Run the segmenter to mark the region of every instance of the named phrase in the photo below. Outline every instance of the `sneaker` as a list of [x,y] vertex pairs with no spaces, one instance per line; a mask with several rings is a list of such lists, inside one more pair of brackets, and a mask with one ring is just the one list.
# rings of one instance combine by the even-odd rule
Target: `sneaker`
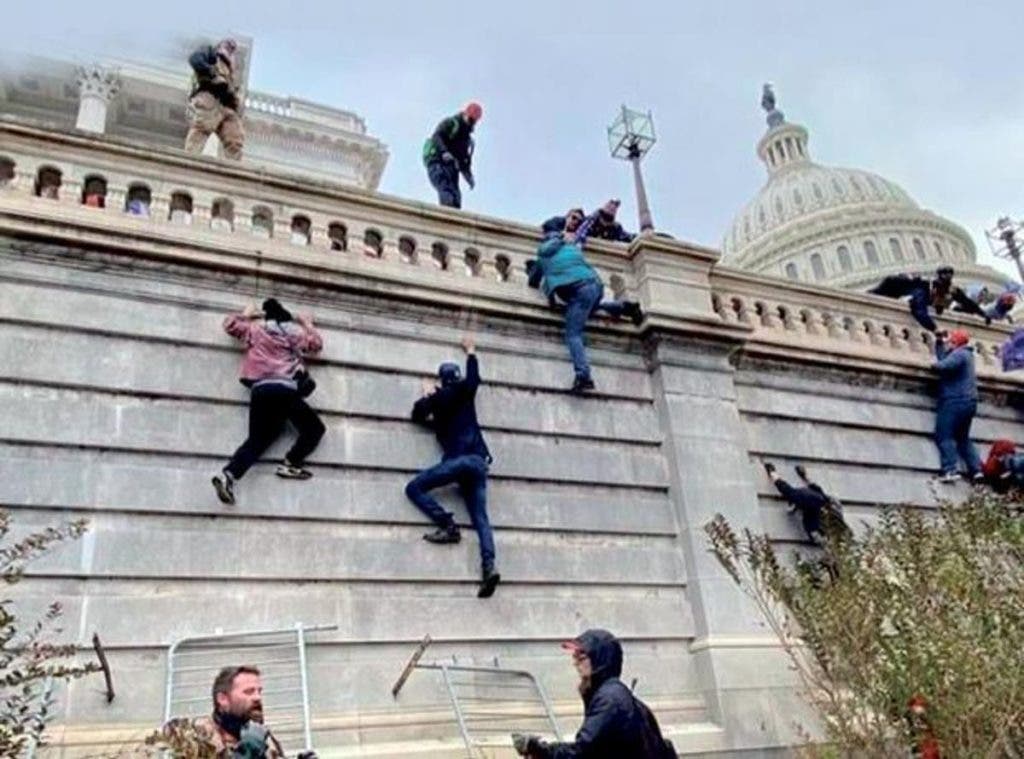
[[802,480],[806,481],[808,480],[806,470],[802,464],[799,464],[794,467],[795,472]]
[[631,319],[635,326],[640,326],[644,318],[644,314],[639,303],[635,301],[624,301],[623,304],[624,309],[623,312],[624,316]]
[[951,471],[949,472],[944,472],[937,478],[939,483],[946,484],[954,484],[960,481],[960,477],[959,472]]
[[235,505],[235,498],[233,492],[234,479],[226,471],[212,477],[212,483],[219,499],[223,503],[227,505]]
[[461,540],[461,534],[457,526],[450,527],[438,527],[434,532],[424,534],[422,539],[434,544],[458,544]]
[[477,597],[482,599],[489,598],[493,595],[501,579],[501,575],[494,569],[484,571],[478,591]]
[[586,392],[591,391],[595,389],[595,384],[591,378],[587,377],[581,377],[577,376],[571,389],[571,392],[578,395],[582,395]]
[[970,479],[973,484],[983,484],[985,481],[985,475],[981,472],[976,472],[971,475]]
[[278,466],[276,472],[277,476],[287,479],[303,480],[311,478],[313,475],[311,471],[300,466],[292,465],[286,461]]

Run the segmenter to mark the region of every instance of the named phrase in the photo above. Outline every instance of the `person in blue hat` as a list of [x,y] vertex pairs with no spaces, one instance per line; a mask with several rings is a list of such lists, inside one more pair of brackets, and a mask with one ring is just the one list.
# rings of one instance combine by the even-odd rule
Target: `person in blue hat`
[[448,362],[441,364],[438,370],[438,381],[425,388],[425,395],[414,404],[411,417],[414,422],[433,430],[443,450],[441,462],[421,472],[406,485],[406,495],[436,526],[436,530],[424,535],[424,539],[435,544],[455,544],[461,542],[461,533],[452,513],[443,508],[429,491],[453,483],[457,484],[479,538],[482,569],[482,578],[477,597],[486,598],[492,596],[501,578],[495,567],[496,550],[486,507],[487,474],[492,458],[483,437],[476,415],[475,398],[480,382],[479,366],[473,338],[467,334],[461,342],[467,356],[465,378],[458,364]]

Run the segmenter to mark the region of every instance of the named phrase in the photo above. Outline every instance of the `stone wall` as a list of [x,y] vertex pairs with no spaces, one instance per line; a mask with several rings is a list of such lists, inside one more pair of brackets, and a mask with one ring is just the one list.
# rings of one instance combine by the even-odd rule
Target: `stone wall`
[[[597,321],[589,334],[598,393],[582,400],[565,392],[572,378],[557,318],[525,283],[522,265],[536,243],[532,228],[373,195],[105,141],[0,125],[4,154],[16,158],[18,181],[0,191],[0,496],[22,530],[81,515],[92,521],[88,535],[34,564],[17,592],[26,610],[61,599],[67,636],[85,647],[95,630],[106,644],[120,695],[108,706],[96,681],[82,680],[62,694],[52,753],[77,756],[139,735],[162,718],[167,647],[178,638],[215,632],[332,623],[337,629],[312,636],[309,660],[315,742],[341,756],[461,756],[456,725],[437,677],[418,672],[396,701],[389,688],[424,633],[435,641],[427,656],[533,670],[552,698],[564,733],[572,734],[581,713],[570,668],[557,643],[589,626],[607,626],[623,639],[630,679],[685,754],[768,755],[791,743],[801,706],[785,662],[753,608],[708,554],[701,526],[716,513],[796,546],[801,533],[763,476],[760,460],[801,463],[848,504],[853,523],[872,520],[885,503],[933,508],[929,342],[900,307],[875,298],[808,288],[721,268],[714,252],[656,237],[625,246],[596,243],[592,255],[608,282],[641,298],[650,316],[642,327]],[[329,430],[310,462],[317,476],[308,482],[281,482],[269,463],[285,450],[281,443],[239,485],[236,507],[218,503],[208,481],[245,434],[247,393],[235,379],[241,351],[219,327],[224,313],[270,295],[315,314],[325,339],[313,400]],[[504,582],[491,601],[476,600],[477,544],[471,533],[456,547],[432,547],[419,539],[426,524],[402,493],[405,481],[439,455],[433,439],[407,419],[422,377],[459,354],[458,339],[468,328],[476,332],[483,378],[477,407],[494,459],[489,499]],[[167,207],[146,220],[126,216],[120,207],[84,208],[69,194],[56,201],[32,196],[31,178],[41,165],[58,165],[70,187],[93,171],[108,173],[112,192],[144,180],[158,198],[178,189],[311,218],[312,244],[293,246],[280,224],[268,240],[241,224],[216,230],[200,210],[189,224],[172,224]],[[998,372],[993,354],[1005,331],[976,329],[985,400],[975,435],[1021,437],[1019,415],[1010,403],[1020,384]],[[349,250],[331,250],[325,229],[332,220],[349,230]],[[464,525],[469,521],[453,493],[445,494]],[[368,229],[378,231],[381,245],[361,244]]]

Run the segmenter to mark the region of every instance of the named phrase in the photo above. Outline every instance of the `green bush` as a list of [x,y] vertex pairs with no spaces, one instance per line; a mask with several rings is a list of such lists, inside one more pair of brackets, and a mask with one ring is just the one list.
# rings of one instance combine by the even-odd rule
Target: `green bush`
[[[830,540],[825,549],[789,562],[781,560],[767,536],[736,532],[720,515],[706,526],[714,554],[736,582],[754,599],[785,648],[802,680],[807,698],[819,716],[828,750],[842,756],[889,757],[906,755],[930,736],[938,743],[943,758],[1024,757],[1024,522],[1018,501],[977,491],[964,504],[943,504],[936,514],[908,506],[884,511],[880,522],[855,541]],[[915,698],[926,704],[922,714],[910,715],[907,705]],[[807,748],[821,756],[826,749]]]

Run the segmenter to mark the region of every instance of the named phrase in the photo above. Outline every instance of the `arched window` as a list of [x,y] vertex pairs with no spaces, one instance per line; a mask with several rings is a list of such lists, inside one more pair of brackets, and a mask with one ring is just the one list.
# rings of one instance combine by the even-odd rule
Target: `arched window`
[[945,258],[945,252],[940,242],[936,240],[937,241],[933,241],[933,246],[938,257],[941,259]]
[[851,272],[853,268],[852,261],[848,247],[844,245],[840,245],[837,249],[838,261],[842,272],[847,273]]
[[496,276],[499,281],[507,281],[511,278],[512,268],[511,259],[507,256],[503,254],[498,254],[495,258],[495,264]]
[[107,183],[104,177],[97,175],[91,175],[86,177],[83,183],[82,198],[82,204],[89,207],[104,208],[107,191]]
[[793,200],[797,206],[802,207],[803,203],[803,199],[802,195],[798,189],[794,188],[793,193]]
[[129,187],[126,196],[125,207],[124,212],[132,216],[145,217],[150,217],[151,197],[151,192],[148,186],[142,183],[132,183]]
[[863,244],[865,257],[869,265],[876,266],[880,263],[876,247],[873,241],[867,240]]
[[290,233],[290,242],[295,245],[306,246],[310,244],[311,238],[311,222],[309,218],[303,215],[295,215],[292,219]]
[[926,260],[926,255],[922,241],[920,239],[914,238],[912,241],[912,245],[914,249],[915,254],[919,260]]
[[795,153],[792,138],[790,137],[786,137],[785,140],[786,154],[791,158],[795,157]]
[[15,174],[15,164],[13,160],[5,156],[0,156],[0,187],[10,184],[14,178]]
[[825,268],[822,257],[819,253],[812,254],[810,259],[813,273],[816,279],[820,280],[825,278],[826,274]]
[[481,254],[476,248],[470,247],[465,249],[464,254],[465,269],[467,276],[475,277],[480,275],[481,261]]
[[58,199],[59,195],[59,190],[62,183],[62,172],[58,169],[53,167],[45,166],[38,169],[35,187],[35,195],[45,198],[52,199]]
[[328,236],[331,250],[336,251],[347,251],[347,229],[345,225],[339,222],[334,222],[328,225]]
[[841,197],[845,197],[845,189],[843,185],[837,178],[833,177],[831,181],[832,187],[837,196]]
[[186,225],[191,224],[193,209],[193,201],[191,195],[183,191],[175,192],[171,195],[169,218],[171,222]]
[[448,270],[449,252],[447,245],[441,242],[436,242],[432,244],[431,253],[431,259],[435,266],[442,270]]
[[798,280],[799,278],[798,272],[797,268],[795,264],[791,262],[786,264],[785,269],[785,273],[788,278],[794,280]]
[[819,184],[815,183],[813,185],[813,192],[815,197],[819,202],[824,201],[824,194],[822,189]]
[[211,229],[229,232],[233,230],[234,218],[234,211],[233,204],[228,198],[219,198],[213,201],[211,208],[211,219],[210,223]]
[[900,262],[904,262],[904,255],[900,241],[894,237],[889,239],[889,245],[894,261]]
[[271,210],[264,206],[259,206],[253,209],[251,220],[251,226],[253,235],[268,239],[273,237],[273,214]]
[[383,237],[380,231],[369,227],[364,234],[364,252],[371,257],[381,258],[383,254]]
[[417,243],[415,239],[409,236],[401,236],[399,239],[399,249],[400,257],[403,262],[412,264],[417,262]]

